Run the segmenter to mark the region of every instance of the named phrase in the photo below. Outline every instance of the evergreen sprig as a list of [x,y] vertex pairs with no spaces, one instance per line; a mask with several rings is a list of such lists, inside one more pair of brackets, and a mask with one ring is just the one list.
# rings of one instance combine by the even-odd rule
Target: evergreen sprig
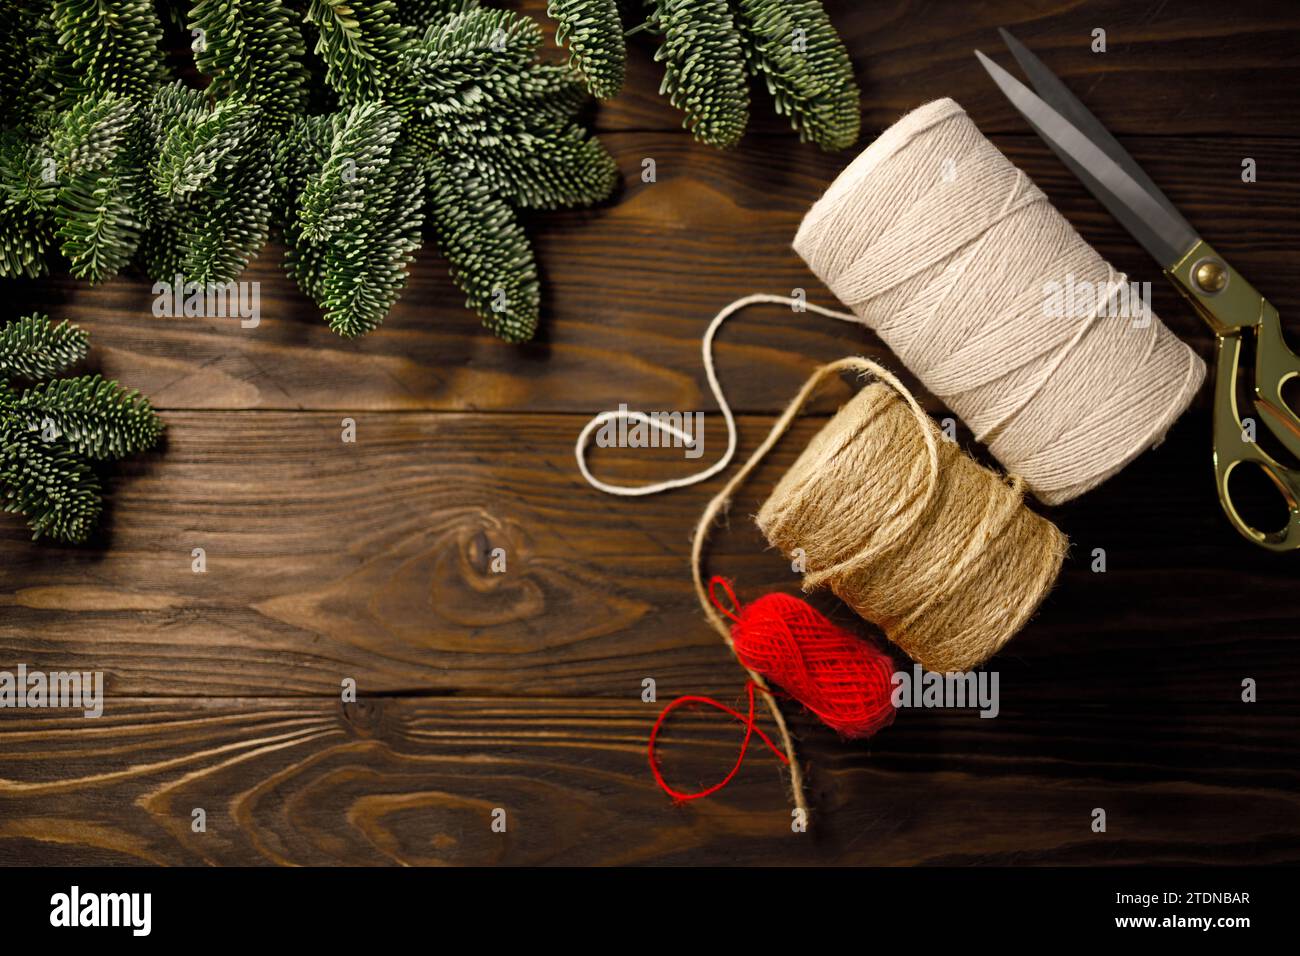
[[[533,18],[466,0],[197,0],[164,5],[168,30],[192,32],[195,65],[209,81],[204,89],[165,80],[161,23],[151,0],[11,0],[0,21],[17,25],[31,42],[0,41],[19,61],[0,73],[25,82],[25,103],[0,98],[0,276],[39,276],[60,253],[74,274],[98,282],[135,264],[155,281],[226,283],[237,278],[274,229],[284,235],[286,268],[340,335],[355,336],[374,330],[399,296],[426,221],[446,254],[456,281],[489,327],[512,340],[527,338],[537,326],[540,299],[534,256],[515,211],[589,205],[610,195],[618,174],[612,158],[575,120],[589,81],[614,91],[623,60],[587,46],[588,18],[573,4],[566,31],[574,67],[538,62],[542,31]],[[608,3],[601,10],[602,30],[618,26]]]
[[201,32],[195,40],[195,61],[198,69],[212,78],[212,93],[219,97],[232,96],[245,103],[258,105],[259,114],[268,128],[283,130],[306,105],[307,70],[304,65],[305,47],[298,14],[278,0],[197,0],[190,14],[190,28]]
[[[93,529],[102,508],[100,483],[91,463],[116,459],[154,447],[163,427],[146,398],[98,375],[52,378],[84,358],[88,346],[85,333],[65,321],[54,325],[47,316],[34,314],[9,322],[0,331],[0,440],[0,510],[25,515],[34,538],[46,535],[62,541],[83,542]],[[35,382],[19,392],[10,385],[11,378]]]
[[[541,28],[530,17],[461,0],[167,0],[168,29],[193,30],[195,64],[210,82],[204,91],[167,79],[160,17],[152,0],[7,0],[0,19],[0,276],[39,276],[61,255],[74,275],[99,282],[134,264],[158,281],[232,282],[278,227],[286,240],[286,268],[341,334],[358,336],[376,327],[401,292],[423,220],[437,239],[468,302],[494,331],[511,340],[527,339],[538,325],[537,265],[515,210],[586,206],[608,197],[618,178],[613,158],[576,121],[585,89],[608,98],[622,86],[626,51],[621,19],[633,0],[548,0],[570,66],[538,62]],[[704,142],[730,147],[740,139],[748,120],[748,76],[762,76],[776,107],[804,137],[832,150],[852,144],[858,133],[857,89],[847,54],[818,0],[640,0],[661,40],[656,57],[665,66],[662,90],[686,114],[685,123]]]
[[456,280],[487,327],[510,342],[531,339],[539,322],[540,296],[535,259],[513,207],[546,209],[590,205],[608,196],[617,181],[617,166],[601,144],[573,121],[583,101],[582,79],[570,69],[535,62],[543,34],[535,21],[514,12],[463,4],[460,11],[434,24],[403,55],[404,74],[409,79],[405,136],[424,151],[430,220]]
[[[819,0],[644,0],[648,19],[630,33],[648,27],[661,38],[655,57],[665,67],[660,92],[685,113],[684,123],[700,141],[725,148],[737,144],[747,124],[749,104],[746,76],[761,76],[780,115],[787,116],[801,136],[827,150],[843,149],[856,141],[859,127],[858,89],[847,53]],[[571,61],[585,77],[591,93],[604,99],[617,93],[623,82],[625,45],[618,0],[549,0],[547,13],[557,23],[556,41],[569,47]]]
[[745,68],[745,55],[727,0],[656,0],[649,22],[664,38],[654,58],[664,64],[664,78],[659,91],[668,95],[673,105],[685,113],[684,125],[704,142],[726,148],[738,143],[747,126],[749,97]]
[[405,284],[407,266],[421,239],[424,175],[409,150],[397,143],[402,120],[391,108],[379,103],[364,103],[331,117],[327,143],[321,130],[302,129],[303,149],[314,144],[320,155],[319,168],[304,175],[295,201],[291,204],[286,236],[293,251],[291,270],[301,287],[319,303],[332,330],[348,338],[364,334],[378,326]]
[[60,185],[54,215],[61,251],[68,260],[70,273],[97,283],[115,274],[129,262],[136,251],[143,224],[137,212],[136,195],[140,187],[140,159],[137,151],[136,102],[125,95],[109,91],[87,94],[58,116],[49,139],[55,174]]
[[591,93],[602,99],[612,98],[620,92],[624,82],[626,47],[622,25],[616,0],[548,0],[547,15],[557,22],[556,42],[569,45],[571,63],[585,78]]
[[0,421],[0,506],[5,512],[24,514],[36,540],[43,535],[78,544],[86,539],[95,525],[102,509],[101,488],[98,478],[87,462],[59,441],[45,441],[38,432],[3,417]]
[[10,322],[0,332],[0,375],[28,380],[48,378],[73,365],[85,357],[88,347],[88,337],[81,329],[64,321],[54,325],[45,315],[32,314]]
[[49,0],[8,0],[0,5],[0,127],[15,125],[31,121],[54,105],[55,88],[51,74],[58,48],[51,19],[52,10]]
[[154,159],[150,168],[153,189],[153,234],[144,242],[146,265],[153,279],[171,281],[177,273],[198,284],[233,282],[268,238],[272,217],[273,145],[264,132],[257,107],[234,96],[214,101],[178,82],[159,89],[149,105],[147,131]]
[[461,288],[467,293],[467,304],[483,317],[486,326],[508,342],[523,342],[532,338],[537,326],[540,296],[535,259],[527,238],[512,209],[485,181],[463,168],[437,163],[433,169],[430,213],[441,247]]
[[24,391],[14,403],[13,413],[33,429],[47,429],[67,442],[74,451],[88,459],[103,460],[119,458],[151,448],[160,435],[161,426],[148,401],[137,392],[122,389],[117,383],[96,374],[41,383]]
[[857,141],[860,127],[859,95],[850,58],[819,0],[736,0],[737,22],[742,32],[749,71],[763,78],[778,113],[787,116],[803,140],[811,140],[827,150],[842,150]]
[[58,193],[52,158],[33,140],[34,130],[0,130],[0,277],[35,277],[46,273],[47,254],[55,243],[54,207]]
[[305,19],[318,30],[318,39],[314,49],[326,64],[326,80],[339,94],[345,104],[381,99],[391,91],[395,77],[397,60],[410,41],[411,32],[400,20],[398,10],[393,0],[308,0]]
[[152,0],[52,0],[51,19],[60,50],[55,59],[53,80],[60,89],[60,100],[67,105],[87,94],[113,92],[134,97],[146,97],[165,76],[159,47],[162,37],[162,27]]

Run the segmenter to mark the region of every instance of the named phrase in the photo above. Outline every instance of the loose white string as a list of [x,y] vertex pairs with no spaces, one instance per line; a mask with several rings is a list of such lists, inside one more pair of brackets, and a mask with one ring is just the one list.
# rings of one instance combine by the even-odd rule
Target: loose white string
[[653,418],[642,412],[624,409],[601,412],[589,421],[578,436],[575,446],[575,455],[580,472],[590,485],[608,494],[622,496],[644,496],[691,485],[707,480],[727,467],[736,452],[738,441],[735,419],[718,380],[713,357],[713,341],[720,326],[734,313],[750,305],[762,303],[781,304],[793,307],[797,306],[821,315],[861,324],[861,319],[853,314],[830,309],[790,297],[766,294],[753,294],[733,301],[716,314],[705,331],[702,341],[702,360],[711,391],[724,419],[728,435],[727,448],[723,456],[711,465],[698,472],[682,477],[639,486],[618,485],[605,482],[595,477],[586,464],[586,449],[593,432],[609,421],[621,419],[643,423],[662,434],[667,434],[684,442],[690,448],[698,438],[658,418]]

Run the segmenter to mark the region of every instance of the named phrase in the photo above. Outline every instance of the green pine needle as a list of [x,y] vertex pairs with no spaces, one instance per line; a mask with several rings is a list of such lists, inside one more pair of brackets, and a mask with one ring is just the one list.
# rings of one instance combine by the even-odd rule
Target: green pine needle
[[100,481],[88,464],[62,442],[44,440],[39,432],[0,418],[0,510],[25,515],[34,540],[46,535],[59,540],[75,543],[85,542],[96,523],[102,510]]
[[390,107],[368,102],[332,117],[327,142],[320,130],[306,123],[295,128],[303,146],[323,152],[319,168],[307,172],[289,169],[281,172],[281,189],[300,180],[302,188],[290,207],[286,238],[292,251],[286,262],[291,274],[324,310],[327,323],[338,334],[351,338],[370,332],[380,324],[406,284],[408,264],[420,243],[424,182],[420,167],[407,149],[398,146],[401,119]]
[[54,162],[53,172],[60,187],[53,215],[62,254],[68,258],[71,275],[97,283],[113,276],[130,261],[136,250],[143,224],[137,213],[137,193],[142,189],[136,102],[117,92],[90,93],[61,113],[50,134],[49,149]]
[[171,281],[178,272],[195,283],[233,282],[266,242],[271,225],[275,171],[272,164],[273,142],[259,120],[261,109],[234,96],[215,101],[178,83],[159,89],[148,106],[147,134],[154,156],[150,171],[154,195],[151,227],[143,241],[145,266],[154,279]]
[[232,96],[243,102],[257,105],[259,114],[268,129],[284,129],[305,106],[307,72],[304,66],[305,46],[298,14],[278,0],[197,0],[191,13],[190,28],[203,31],[195,43],[195,62],[200,70],[213,78],[211,91],[219,97]]
[[394,67],[402,51],[409,45],[412,31],[401,23],[397,9],[392,0],[309,0],[303,17],[318,30],[318,39],[314,49],[325,63],[327,81],[338,93],[346,104],[382,99],[389,92],[395,75]]
[[346,118],[336,117],[328,153],[321,169],[308,176],[300,198],[299,222],[302,236],[310,242],[327,241],[362,215],[367,205],[367,193],[383,177],[401,129],[401,119],[395,112],[375,104],[363,104],[352,109]]
[[49,0],[6,0],[0,7],[0,127],[17,126],[30,122],[53,105],[55,92],[51,77],[51,71],[58,51],[57,40],[50,18]]
[[[24,514],[36,538],[45,535],[73,543],[86,540],[101,511],[100,484],[89,462],[122,457],[155,446],[163,426],[144,397],[98,375],[41,381],[18,394],[4,381],[0,381],[0,510]],[[57,374],[84,357],[87,347],[86,333],[65,321],[54,325],[47,316],[34,314],[13,320],[0,329],[0,375],[35,380]]]
[[616,164],[600,142],[574,124],[555,132],[504,131],[476,148],[452,148],[449,153],[459,159],[458,165],[483,181],[488,188],[521,208],[552,209],[590,205],[607,198],[616,184],[618,172]]
[[165,197],[172,200],[185,198],[215,183],[220,168],[228,168],[241,160],[241,151],[257,132],[254,108],[234,97],[217,101],[210,109],[202,100],[195,108],[174,119],[163,130],[151,171],[155,187]]
[[47,266],[46,255],[55,243],[53,213],[58,191],[54,171],[56,167],[46,147],[33,138],[30,131],[0,131],[0,277],[35,277],[44,274]]
[[114,92],[133,97],[146,97],[165,74],[161,50],[162,28],[152,0],[52,0],[52,21],[61,54],[53,71],[55,84],[61,87],[60,101],[68,105],[85,95]]

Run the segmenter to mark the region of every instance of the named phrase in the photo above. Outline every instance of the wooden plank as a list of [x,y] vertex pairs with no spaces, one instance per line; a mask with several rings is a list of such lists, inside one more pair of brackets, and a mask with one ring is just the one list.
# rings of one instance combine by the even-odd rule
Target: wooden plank
[[[756,754],[721,795],[677,808],[657,789],[646,766],[645,739],[660,706],[633,698],[614,701],[579,699],[376,699],[353,704],[276,699],[118,700],[96,721],[45,711],[0,716],[0,861],[11,864],[625,864],[782,863],[943,864],[1295,862],[1299,858],[1295,716],[1244,715],[1223,704],[1142,714],[1009,711],[990,721],[969,712],[908,711],[868,745],[843,743],[801,718],[794,720],[810,775],[814,830],[793,834],[782,780],[771,755]],[[685,789],[713,782],[734,760],[739,730],[715,713],[687,711],[669,725],[660,758],[671,780]],[[1092,809],[1107,810],[1107,833],[1091,832]],[[206,811],[206,832],[192,832],[193,809]],[[491,831],[492,812],[505,810],[506,833]]]
[[[340,417],[323,413],[171,413],[166,452],[130,462],[118,474],[104,532],[94,548],[29,543],[17,519],[6,515],[0,539],[0,668],[103,670],[113,695],[335,695],[344,678],[354,678],[364,694],[413,692],[624,697],[649,675],[684,691],[716,688],[739,679],[718,637],[705,625],[690,588],[687,555],[695,520],[718,483],[632,501],[602,495],[582,483],[571,454],[580,418],[548,415],[358,414],[356,444],[340,442]],[[1179,425],[1166,442],[1099,490],[1051,514],[1075,543],[1064,576],[1041,614],[1000,659],[1030,680],[1033,695],[1109,707],[1119,695],[1145,699],[1153,680],[1182,701],[1232,699],[1243,676],[1271,682],[1270,695],[1300,686],[1300,661],[1292,651],[1300,605],[1291,565],[1238,539],[1219,512],[1210,473],[1208,416],[1197,412]],[[806,419],[753,480],[733,509],[733,526],[715,538],[710,567],[733,577],[746,600],[775,587],[794,592],[800,580],[747,520],[819,423]],[[680,451],[599,450],[593,466],[611,480],[644,480],[693,470]],[[766,434],[769,419],[742,418],[742,454]],[[717,416],[709,416],[703,461],[725,447]],[[831,598],[820,605],[846,625],[857,619]],[[206,573],[192,572],[192,548],[206,549]],[[1106,549],[1107,573],[1089,571],[1097,547]],[[495,548],[504,548],[506,571],[491,570]]]
[[[263,319],[259,328],[244,330],[235,319],[155,319],[149,283],[123,278],[95,288],[64,277],[8,285],[13,313],[37,309],[68,317],[92,332],[93,366],[146,392],[163,408],[532,410],[593,412],[627,402],[636,408],[712,408],[700,366],[698,337],[719,307],[744,294],[806,288],[812,301],[834,302],[789,247],[802,216],[847,160],[765,139],[728,155],[691,144],[684,135],[639,133],[608,136],[624,175],[624,192],[603,209],[534,217],[532,229],[544,275],[544,328],[536,344],[508,347],[485,332],[456,291],[431,244],[422,249],[409,288],[381,330],[357,342],[339,340],[280,270],[278,250],[269,250],[244,275],[260,284]],[[1300,339],[1300,292],[1292,280],[1300,246],[1293,215],[1300,202],[1300,160],[1286,140],[1176,139],[1134,142],[1136,156],[1188,216],[1281,311],[1295,341]],[[873,336],[856,327],[771,306],[749,310],[721,334],[719,368],[734,405],[741,411],[772,412],[782,407],[816,362],[856,352],[891,360]],[[1035,137],[998,137],[998,144],[1039,182],[1066,216],[1120,268],[1153,284],[1155,309],[1176,331],[1208,357],[1211,339],[1147,257]],[[1242,183],[1239,164],[1246,154],[1258,161],[1259,182]],[[640,182],[643,158],[656,159],[658,182]]]
[[[1083,500],[1049,512],[1074,541],[1063,577],[1039,615],[993,664],[1001,678],[1001,716],[911,711],[868,745],[845,745],[805,716],[794,716],[817,818],[813,835],[795,835],[774,761],[758,753],[720,798],[677,808],[650,781],[643,746],[658,706],[639,701],[644,677],[656,679],[660,704],[681,692],[737,699],[742,675],[696,609],[685,559],[696,516],[718,484],[630,502],[598,495],[578,478],[570,447],[587,414],[625,402],[646,409],[706,408],[696,339],[713,311],[736,295],[801,286],[829,301],[788,246],[801,215],[849,159],[797,145],[761,107],[744,147],[727,155],[693,144],[663,100],[644,39],[636,40],[629,92],[595,114],[624,172],[625,188],[606,208],[531,219],[546,283],[546,332],[529,348],[503,346],[478,329],[431,248],[422,253],[411,289],[382,331],[358,343],[339,342],[266,255],[245,277],[263,282],[262,328],[153,319],[147,283],[120,280],[95,289],[63,279],[7,284],[12,311],[39,307],[86,324],[97,346],[92,365],[154,395],[170,424],[166,448],[115,469],[104,533],[85,549],[30,543],[12,515],[0,519],[0,669],[103,670],[109,690],[104,718],[0,709],[0,863],[1187,863],[1300,861],[1296,803],[1300,706],[1293,567],[1239,540],[1220,515],[1209,475],[1206,395],[1162,445]],[[1279,307],[1297,337],[1294,277],[1299,13],[1290,2],[1242,5],[1105,2],[1027,7],[1011,1],[859,4],[830,0],[862,78],[867,135],[922,101],[956,91],[973,116],[1119,268],[1155,281],[1157,311],[1205,353],[1208,338],[1133,244],[1010,112],[975,66],[970,47],[996,48],[994,25],[1012,25],[1113,127],[1192,220]],[[723,334],[720,363],[749,450],[816,361],[880,348],[862,331],[776,309],[751,313]],[[821,420],[806,419],[754,479],[716,539],[709,568],[732,576],[745,599],[798,581],[747,520]],[[672,779],[685,787],[712,783],[734,758],[738,729],[706,713],[673,721],[663,754]],[[645,481],[695,468],[677,453],[598,452],[601,475]],[[842,624],[871,633],[836,601],[818,594],[813,601]],[[1086,52],[1092,27],[1108,29],[1109,54]],[[488,814],[499,805],[510,813],[507,835],[492,834]],[[338,705],[343,679],[358,681],[361,704]],[[1242,157],[1258,160],[1260,182],[1240,183]],[[358,444],[338,440],[343,416],[357,419]],[[1095,806],[1107,808],[1108,834],[1088,829]],[[1259,704],[1239,701],[1246,677],[1259,681]],[[208,810],[208,833],[190,832],[193,807]],[[710,416],[705,461],[724,445]],[[191,548],[206,548],[208,572],[191,572]],[[645,156],[659,165],[655,185],[638,179]],[[490,570],[494,547],[506,549],[507,572]],[[1091,572],[1094,548],[1106,549],[1107,572]]]

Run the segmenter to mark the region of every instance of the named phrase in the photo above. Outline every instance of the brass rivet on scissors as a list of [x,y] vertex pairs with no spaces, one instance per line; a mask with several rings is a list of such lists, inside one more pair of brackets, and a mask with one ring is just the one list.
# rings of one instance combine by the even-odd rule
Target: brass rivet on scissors
[[1192,273],[1195,284],[1200,291],[1208,295],[1215,295],[1224,290],[1228,283],[1228,272],[1224,264],[1220,260],[1207,258],[1194,265]]

